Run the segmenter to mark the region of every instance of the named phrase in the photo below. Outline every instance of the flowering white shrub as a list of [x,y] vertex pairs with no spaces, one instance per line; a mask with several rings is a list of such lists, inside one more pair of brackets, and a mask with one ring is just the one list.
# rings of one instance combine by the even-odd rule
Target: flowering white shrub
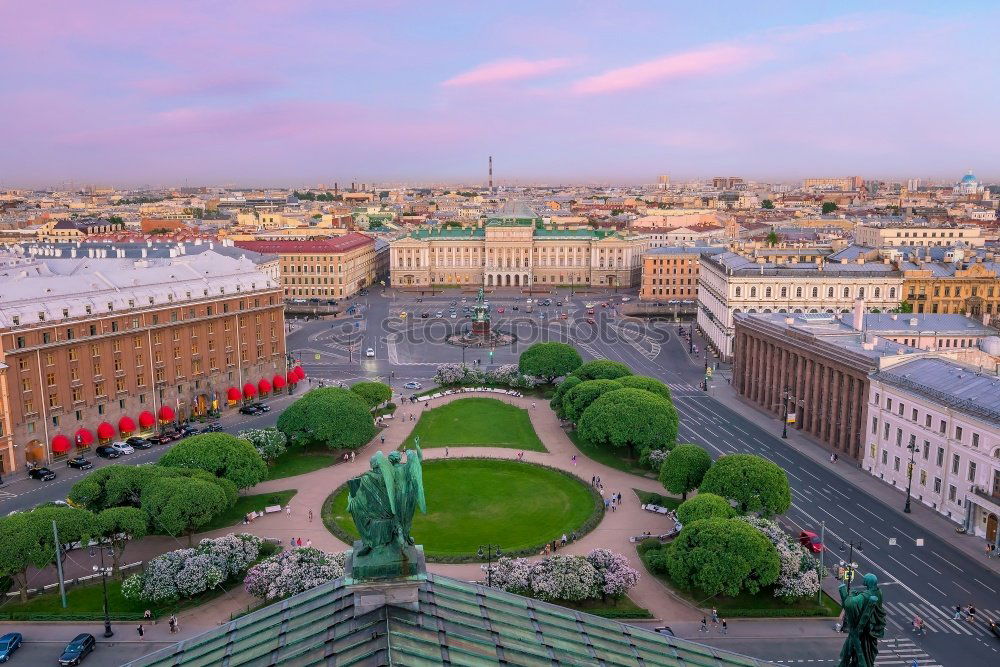
[[663,462],[669,454],[669,451],[660,449],[651,449],[648,454],[648,461],[651,468],[655,470],[659,470]]
[[129,599],[154,602],[194,596],[217,586],[227,579],[244,571],[259,555],[262,540],[256,536],[245,534],[235,535],[231,534],[219,538],[202,540],[198,547],[171,551],[156,557],[146,563],[143,572],[132,575],[122,583],[122,595]]
[[587,556],[550,556],[535,562],[522,558],[502,557],[490,566],[483,565],[482,569],[487,575],[492,587],[515,593],[533,596],[547,601],[560,600],[573,601],[602,598],[606,596],[619,597],[625,594],[638,583],[639,573],[630,566],[625,556],[605,549],[592,550]]
[[766,519],[750,516],[741,516],[740,519],[745,521],[758,530],[774,544],[779,556],[781,567],[779,578],[775,586],[774,596],[786,599],[814,596],[818,593],[820,586],[816,560],[810,552],[784,532],[776,522]]
[[533,596],[546,601],[563,600],[568,601],[580,601],[598,597],[601,582],[599,573],[588,560],[581,556],[553,556],[537,562],[532,568],[531,577],[532,592]]
[[603,595],[614,597],[621,597],[637,584],[639,577],[639,573],[629,565],[627,558],[622,554],[612,552],[606,549],[594,549],[585,557],[597,571],[601,579],[600,590]]
[[435,376],[435,381],[442,386],[446,386],[458,384],[475,384],[479,383],[504,385],[513,388],[530,388],[537,384],[537,379],[521,374],[517,364],[505,364],[485,371],[462,364],[446,363],[438,366]]
[[284,551],[262,561],[249,569],[244,580],[244,586],[247,592],[255,597],[267,600],[284,598],[315,587],[344,575],[345,553],[329,554],[311,547],[305,547]]
[[446,363],[438,366],[435,376],[435,381],[444,386],[456,384],[464,380],[468,367],[463,364]]
[[238,432],[235,437],[248,440],[257,450],[265,462],[269,463],[273,461],[287,450],[287,436],[275,427],[261,429],[249,429]]
[[504,556],[495,561],[491,566],[483,565],[482,570],[487,574],[492,587],[518,594],[531,594],[531,577],[532,565],[526,558],[512,558]]

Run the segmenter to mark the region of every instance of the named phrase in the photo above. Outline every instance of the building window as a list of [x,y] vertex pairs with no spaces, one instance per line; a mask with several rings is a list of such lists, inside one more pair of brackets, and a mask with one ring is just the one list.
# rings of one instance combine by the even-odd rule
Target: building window
[[928,415],[925,415],[925,427],[927,428],[931,428],[932,424],[932,417],[930,414],[926,414]]
[[876,417],[872,417],[872,434],[877,434],[878,419]]
[[889,437],[890,425],[888,422],[884,422],[883,427],[883,439],[888,440]]
[[940,494],[942,486],[942,482],[940,478],[935,477],[934,482],[934,487],[933,485],[934,491],[935,493]]
[[900,467],[900,459],[898,456],[894,457],[894,462],[893,467],[894,471],[899,471]]
[[887,466],[888,462],[888,455],[886,450],[882,450],[882,464]]
[[956,501],[957,491],[955,485],[949,485],[949,489],[948,496],[949,501],[954,502]]
[[891,411],[892,409],[893,402],[892,398],[887,398],[886,403],[886,410]]
[[968,468],[968,475],[967,480],[970,482],[975,482],[976,476],[977,464],[970,461]]
[[973,431],[972,436],[972,445],[975,449],[979,447],[980,438],[980,434]]
[[927,472],[921,469],[920,474],[920,485],[922,486],[926,486]]
[[957,454],[953,454],[952,463],[952,467],[951,472],[956,475],[959,473],[960,465],[960,456]]
[[943,466],[944,451],[944,447],[938,447],[936,457],[936,464],[939,468]]
[[896,444],[897,446],[901,446],[903,431],[899,428],[897,428],[896,437]]
[[955,430],[955,432],[954,439],[960,442],[962,441],[963,431],[962,427],[956,425]]
[[923,447],[922,451],[924,460],[928,460],[931,447],[930,446],[930,442],[924,439],[923,443]]
[[940,421],[939,431],[940,433],[945,434],[947,430],[947,423],[944,419]]
[[911,410],[911,420],[915,422],[918,420],[918,412],[915,408]]

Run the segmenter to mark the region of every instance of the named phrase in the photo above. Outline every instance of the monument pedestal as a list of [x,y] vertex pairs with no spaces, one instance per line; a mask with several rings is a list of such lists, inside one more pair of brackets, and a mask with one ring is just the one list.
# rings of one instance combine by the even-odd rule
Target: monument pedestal
[[356,616],[386,605],[400,606],[416,610],[419,606],[419,588],[426,579],[426,565],[422,546],[407,545],[401,549],[397,548],[374,550],[362,556],[356,556],[364,547],[362,540],[356,540],[345,561],[345,576],[347,587],[353,594],[353,606]]

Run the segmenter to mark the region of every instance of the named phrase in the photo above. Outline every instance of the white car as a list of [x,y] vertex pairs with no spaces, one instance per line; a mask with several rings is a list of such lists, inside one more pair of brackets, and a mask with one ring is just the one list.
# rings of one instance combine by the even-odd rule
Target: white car
[[134,453],[134,448],[126,443],[121,441],[117,441],[112,444],[111,448],[119,452],[119,454],[125,455]]
[[369,347],[366,351],[366,357],[371,358],[375,357],[375,351],[373,348]]
[[450,315],[450,318],[453,319],[457,318],[457,312],[452,311]]
[[410,390],[418,390],[422,388],[422,386],[419,382],[411,381],[404,384],[404,388]]
[[630,300],[630,297],[626,296],[624,298],[623,296],[621,300],[623,303],[631,301]]

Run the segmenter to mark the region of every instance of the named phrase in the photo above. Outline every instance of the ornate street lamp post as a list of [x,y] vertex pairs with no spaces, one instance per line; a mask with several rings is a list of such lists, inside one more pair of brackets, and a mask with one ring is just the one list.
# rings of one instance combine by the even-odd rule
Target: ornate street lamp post
[[499,559],[502,554],[498,544],[487,544],[479,547],[477,554],[480,559],[486,558],[487,562],[487,585],[492,588],[492,575],[491,566],[494,558]]
[[[92,566],[93,571],[101,573],[103,592],[103,600],[104,622],[105,629],[103,637],[109,638],[115,635],[111,628],[107,584],[107,578],[110,568],[105,566],[104,557],[104,550],[107,549],[112,556],[114,552],[114,546],[101,544],[96,547],[96,552],[98,552],[100,557],[100,566],[96,565]],[[92,547],[90,551],[91,558],[95,557],[95,548]]]
[[911,454],[910,460],[908,466],[908,473],[907,478],[908,480],[905,505],[903,510],[905,514],[911,512],[911,495],[912,479],[915,455],[919,450],[918,446],[914,443],[907,444],[907,449],[909,449]]

